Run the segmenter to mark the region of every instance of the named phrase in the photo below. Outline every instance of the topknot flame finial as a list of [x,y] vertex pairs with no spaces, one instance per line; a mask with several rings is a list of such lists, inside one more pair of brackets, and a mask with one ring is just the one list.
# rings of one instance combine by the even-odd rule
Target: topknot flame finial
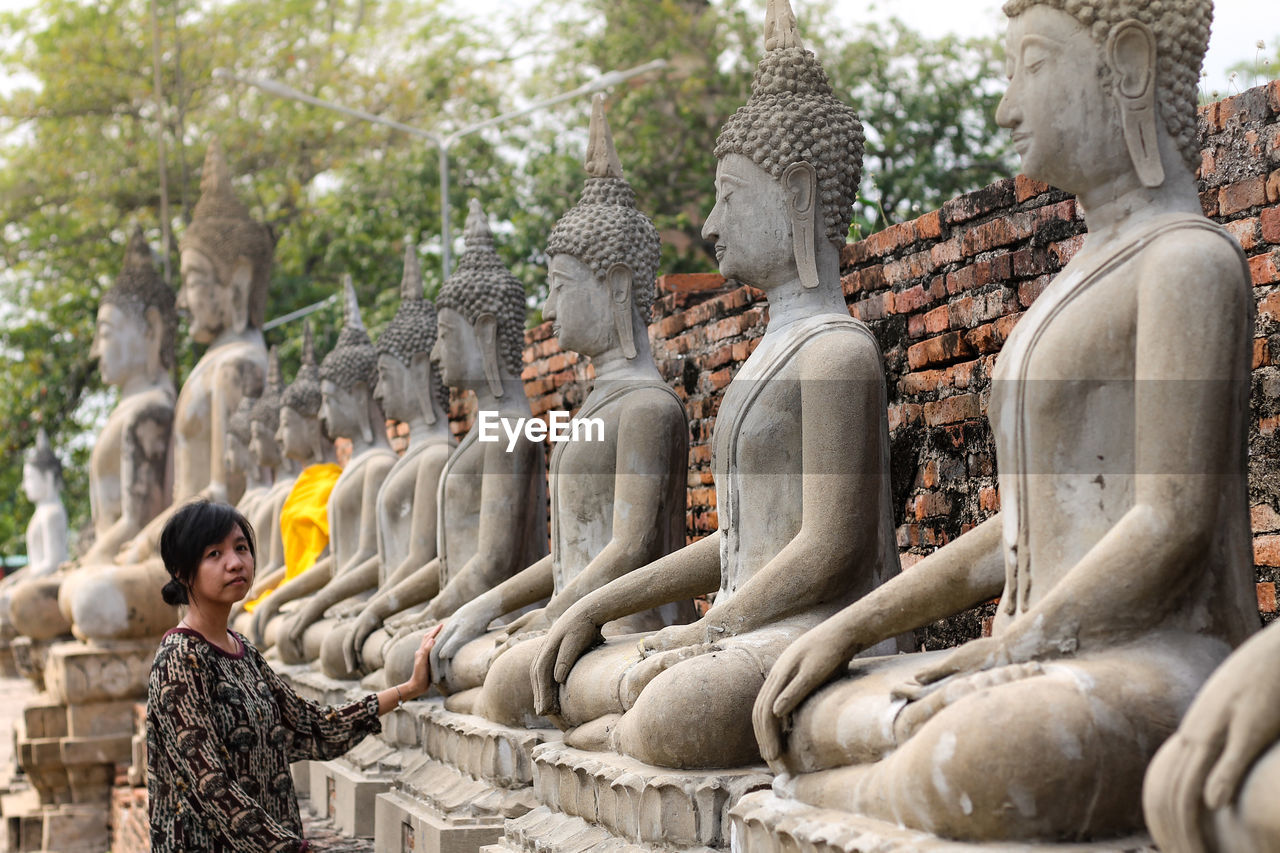
[[135,228],[127,245],[124,265],[124,269],[131,271],[138,270],[149,271],[153,269],[153,257],[151,249],[146,239],[143,229],[139,223]]
[[770,51],[791,48],[803,48],[797,29],[796,17],[789,0],[768,0],[765,29],[765,50]]
[[593,178],[607,178],[624,179],[623,169],[615,147],[607,117],[605,107],[607,100],[603,93],[598,93],[593,97],[589,136],[585,165],[588,175]]
[[232,192],[230,174],[218,136],[214,136],[210,138],[201,175],[200,189],[202,194],[220,195]]
[[282,388],[283,384],[278,352],[277,347],[273,345],[269,350],[268,357],[268,366],[266,378],[264,395],[273,393],[278,394]]
[[342,278],[344,306],[344,326],[355,329],[364,330],[364,325],[351,273],[345,273]]
[[469,205],[469,211],[464,230],[464,238],[467,249],[493,246],[493,237],[489,225],[487,216],[478,199],[472,198]]
[[311,323],[309,318],[303,320],[303,338],[301,354],[301,364],[303,367],[316,365],[314,343]]
[[36,453],[52,453],[52,448],[51,441],[45,428],[43,426],[38,429],[36,440]]
[[420,261],[415,247],[412,242],[407,242],[405,251],[404,268],[400,292],[402,302],[423,300],[423,285]]

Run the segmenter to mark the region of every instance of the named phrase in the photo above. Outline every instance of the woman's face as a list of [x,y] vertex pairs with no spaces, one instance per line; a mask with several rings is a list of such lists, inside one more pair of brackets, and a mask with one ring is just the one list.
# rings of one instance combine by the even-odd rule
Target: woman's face
[[239,525],[234,525],[231,532],[222,540],[205,547],[191,587],[191,604],[197,607],[205,603],[230,606],[244,598],[254,579],[255,563],[247,537]]

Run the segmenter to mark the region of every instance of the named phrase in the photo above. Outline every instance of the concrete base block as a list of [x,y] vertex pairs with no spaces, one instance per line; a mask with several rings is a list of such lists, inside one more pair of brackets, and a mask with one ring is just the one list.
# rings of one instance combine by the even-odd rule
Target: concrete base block
[[291,764],[290,769],[296,794],[299,800],[308,799],[311,795],[311,761],[303,760]]
[[1158,853],[1150,838],[1139,837],[1103,842],[1075,844],[1029,843],[974,843],[951,841],[891,824],[838,811],[823,809],[778,797],[769,790],[745,795],[730,811],[732,853]]
[[375,806],[375,853],[474,853],[484,846],[493,844],[501,839],[503,831],[503,819],[496,817],[480,817],[440,813],[401,791],[394,790],[378,795]]
[[148,677],[159,641],[159,637],[145,640],[104,641],[100,643],[64,642],[53,645],[49,650],[44,673],[44,679],[50,693],[57,699],[69,705],[137,699],[146,695]]
[[374,814],[376,797],[392,788],[392,780],[388,777],[377,778],[364,774],[361,770],[344,759],[317,763],[323,777],[329,811],[327,816],[333,820],[337,830],[343,834],[358,837],[374,837]]
[[[533,749],[537,801],[564,816],[580,818],[587,826],[604,831],[611,839],[599,842],[610,849],[620,843],[676,850],[725,849],[728,845],[728,812],[745,794],[770,787],[773,776],[763,767],[705,771],[688,771],[652,766],[618,754],[587,752],[552,742]],[[596,849],[595,842],[584,848],[557,846],[537,837],[534,822],[524,824],[515,840],[508,834],[508,844],[514,841],[529,851]],[[557,822],[547,815],[542,824],[557,837],[573,838],[572,822]]]

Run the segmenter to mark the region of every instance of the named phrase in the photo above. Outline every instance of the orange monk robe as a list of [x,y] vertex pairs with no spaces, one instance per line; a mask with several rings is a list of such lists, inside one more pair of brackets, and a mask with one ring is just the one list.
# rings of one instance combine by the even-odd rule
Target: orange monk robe
[[[315,564],[329,543],[329,528],[327,510],[329,497],[342,471],[339,465],[326,463],[309,466],[301,472],[282,507],[280,521],[285,561],[285,581],[290,580]],[[249,613],[273,591],[274,587],[244,605]]]

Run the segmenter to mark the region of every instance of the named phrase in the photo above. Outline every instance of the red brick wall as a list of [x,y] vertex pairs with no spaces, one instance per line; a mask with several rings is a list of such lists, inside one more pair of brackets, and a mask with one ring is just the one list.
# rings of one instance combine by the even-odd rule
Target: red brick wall
[[[851,313],[872,326],[886,359],[898,541],[907,567],[999,509],[991,431],[985,415],[991,368],[1003,342],[1024,311],[1078,249],[1085,228],[1073,197],[1019,176],[947,202],[942,208],[845,247],[842,257],[843,284]],[[1259,311],[1255,344],[1250,474],[1260,610],[1268,620],[1275,617],[1275,586],[1280,568],[1280,244],[1280,81],[1201,109],[1203,160],[1200,177],[1205,212],[1227,226],[1240,240],[1250,259]],[[716,529],[715,495],[710,470],[710,437],[721,393],[762,334],[768,307],[759,293],[747,287],[725,287],[717,276],[667,276],[661,283],[650,332],[660,370],[686,403],[691,429],[687,533],[691,540]],[[535,413],[578,407],[587,390],[591,369],[559,349],[547,323],[526,333],[524,381]],[[926,646],[946,645],[982,631],[985,613],[979,610],[923,633]]]

